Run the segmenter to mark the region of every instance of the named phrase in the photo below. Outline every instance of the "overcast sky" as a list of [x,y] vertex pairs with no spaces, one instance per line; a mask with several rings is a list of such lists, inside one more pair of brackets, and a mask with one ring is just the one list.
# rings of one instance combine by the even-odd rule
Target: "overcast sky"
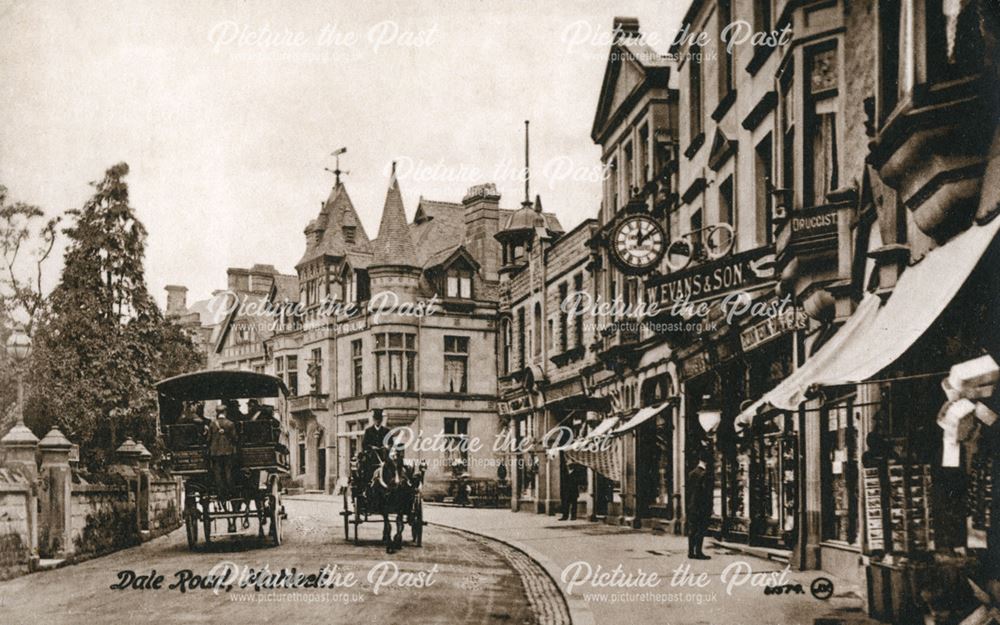
[[[127,161],[132,203],[149,231],[146,266],[148,284],[161,303],[165,283],[188,285],[190,302],[225,286],[225,268],[265,262],[291,274],[304,248],[303,227],[316,215],[332,184],[333,149],[348,147],[341,163],[348,189],[370,237],[375,237],[392,161],[397,159],[407,213],[412,218],[419,196],[458,202],[471,184],[496,181],[505,207],[516,207],[522,196],[523,120],[531,119],[532,189],[568,228],[597,212],[600,194],[598,150],[589,137],[615,15],[638,16],[643,30],[667,33],[678,26],[687,2],[620,0],[616,2],[413,2],[49,2],[0,0],[0,180],[14,199],[37,204],[52,215],[82,204],[92,192],[88,184],[116,162]],[[55,283],[62,258],[51,264],[48,289]]]

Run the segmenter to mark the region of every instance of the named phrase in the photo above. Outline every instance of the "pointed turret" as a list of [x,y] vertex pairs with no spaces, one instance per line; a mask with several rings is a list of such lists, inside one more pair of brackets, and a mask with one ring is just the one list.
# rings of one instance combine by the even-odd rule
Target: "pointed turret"
[[313,259],[324,255],[336,258],[359,255],[366,256],[371,252],[370,242],[361,224],[352,202],[343,183],[338,180],[332,188],[328,199],[322,203],[320,212],[316,219],[310,222],[305,230],[307,242],[306,251],[296,266],[301,266]]
[[393,171],[382,214],[378,235],[373,244],[374,257],[372,266],[392,266],[419,267],[416,251],[407,222],[398,181]]

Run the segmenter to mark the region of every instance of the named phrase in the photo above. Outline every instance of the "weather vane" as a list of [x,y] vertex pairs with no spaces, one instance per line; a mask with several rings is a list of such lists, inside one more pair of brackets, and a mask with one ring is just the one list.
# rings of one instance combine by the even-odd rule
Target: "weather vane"
[[349,171],[344,171],[340,169],[339,160],[340,155],[345,153],[347,151],[347,147],[341,147],[330,154],[336,158],[335,169],[332,170],[324,166],[325,170],[335,175],[335,185],[340,185],[340,178],[341,174],[349,174]]

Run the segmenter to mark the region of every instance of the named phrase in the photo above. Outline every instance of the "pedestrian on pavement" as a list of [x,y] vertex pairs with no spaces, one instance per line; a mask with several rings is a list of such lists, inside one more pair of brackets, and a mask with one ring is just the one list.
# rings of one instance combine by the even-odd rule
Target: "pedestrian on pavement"
[[237,450],[238,446],[237,434],[235,425],[227,416],[227,407],[223,404],[219,404],[216,408],[216,418],[208,424],[209,457],[215,483],[219,493],[219,500],[224,501],[229,499],[232,494]]
[[579,494],[579,477],[582,472],[582,468],[577,463],[568,463],[561,491],[561,515],[558,520],[562,521],[569,520],[576,520]]
[[707,532],[711,516],[712,488],[712,476],[709,475],[708,464],[705,459],[700,459],[698,463],[687,475],[687,494],[686,507],[688,531],[688,559],[709,560],[711,558],[702,552],[704,536]]

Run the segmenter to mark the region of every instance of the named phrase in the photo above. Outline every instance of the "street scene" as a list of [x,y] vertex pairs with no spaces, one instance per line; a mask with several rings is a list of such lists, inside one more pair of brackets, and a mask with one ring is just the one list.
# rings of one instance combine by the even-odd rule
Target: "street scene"
[[1000,509],[1000,9],[995,0],[749,0],[363,3],[357,2],[0,2],[0,260],[0,623],[445,623],[741,625],[1000,625]]

